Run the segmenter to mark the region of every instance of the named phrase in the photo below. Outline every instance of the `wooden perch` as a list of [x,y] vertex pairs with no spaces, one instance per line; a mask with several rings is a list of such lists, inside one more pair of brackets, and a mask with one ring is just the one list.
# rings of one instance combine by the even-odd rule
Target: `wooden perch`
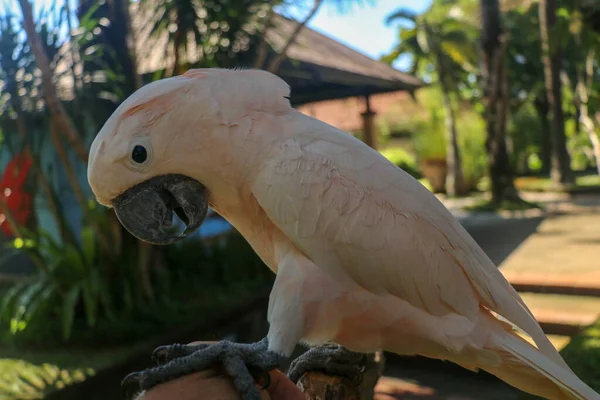
[[374,389],[383,372],[385,361],[382,351],[370,356],[368,363],[362,376],[362,381],[358,384],[340,376],[330,375],[316,371],[311,371],[304,374],[299,380],[297,385],[305,395],[307,400],[372,400],[374,397]]
[[[322,372],[313,371],[305,373],[298,382],[297,386],[304,394],[304,399],[309,400],[372,400],[374,396],[374,388],[383,371],[384,365],[384,357],[382,353],[376,353],[369,360],[359,384],[338,376],[328,375]],[[135,400],[166,400],[170,399],[187,400],[241,400],[240,396],[229,377],[216,369],[212,369],[192,374],[160,385],[147,392],[139,395]],[[289,381],[285,381],[285,376],[277,371],[271,374],[272,380],[270,388],[274,390],[280,389],[287,383],[294,385]],[[298,400],[285,395],[272,397],[268,391],[261,391],[261,400]]]

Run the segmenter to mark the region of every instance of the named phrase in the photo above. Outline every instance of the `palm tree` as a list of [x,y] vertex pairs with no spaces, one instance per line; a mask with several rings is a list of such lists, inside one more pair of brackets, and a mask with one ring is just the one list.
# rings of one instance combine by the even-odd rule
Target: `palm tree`
[[453,101],[453,96],[457,95],[458,91],[457,83],[465,81],[467,71],[472,70],[476,54],[475,50],[472,45],[474,41],[471,35],[474,31],[471,27],[452,17],[450,12],[451,8],[435,3],[426,12],[420,15],[408,10],[400,9],[387,17],[387,23],[401,19],[408,20],[413,26],[409,28],[401,27],[399,31],[400,42],[391,53],[382,59],[390,63],[403,54],[411,54],[413,61],[410,69],[413,74],[417,72],[423,63],[432,66],[437,74],[437,82],[441,88],[445,118],[446,142],[446,160],[448,168],[448,174],[446,182],[446,191],[449,196],[465,195],[466,188],[464,181],[457,135],[456,120]]
[[[152,26],[151,35],[156,36],[168,35],[168,41],[169,45],[172,49],[173,63],[167,72],[167,76],[175,75],[179,75],[184,67],[182,54],[187,53],[189,44],[188,37],[191,34],[194,38],[195,42],[199,44],[205,41],[205,35],[201,30],[199,22],[201,18],[198,12],[199,9],[196,0],[140,0],[140,6],[151,13]],[[165,55],[170,50],[165,49]]]
[[546,95],[548,103],[550,107],[552,148],[551,175],[553,182],[560,185],[574,183],[574,176],[570,168],[570,158],[566,146],[566,140],[564,116],[562,105],[562,90],[560,77],[562,52],[559,41],[550,41],[550,35],[556,24],[556,0],[539,0],[539,12],[540,30],[542,45],[542,57],[546,87]]
[[140,4],[148,12],[152,27],[150,35],[159,36],[168,35],[168,47],[165,54],[171,53],[173,62],[166,75],[176,75],[186,70],[186,57],[182,56],[190,51],[189,44],[196,44],[200,56],[198,64],[206,67],[213,66],[224,67],[245,64],[247,59],[237,58],[251,48],[248,43],[257,43],[257,47],[252,49],[253,67],[265,69],[276,74],[281,64],[287,58],[287,52],[302,30],[325,4],[336,6],[339,12],[350,6],[376,2],[373,0],[312,0],[305,16],[297,24],[275,56],[269,59],[269,45],[266,40],[266,32],[271,29],[276,7],[298,6],[300,2],[293,0],[251,0],[228,2],[226,7],[219,1],[179,0],[140,0]]
[[503,30],[498,0],[481,0],[481,22],[482,84],[486,119],[487,135],[486,145],[488,154],[488,165],[491,185],[492,204],[500,205],[505,200],[518,200],[518,194],[514,185],[514,174],[511,167],[506,144],[506,126],[509,102],[509,98],[506,66],[505,68],[506,37]]

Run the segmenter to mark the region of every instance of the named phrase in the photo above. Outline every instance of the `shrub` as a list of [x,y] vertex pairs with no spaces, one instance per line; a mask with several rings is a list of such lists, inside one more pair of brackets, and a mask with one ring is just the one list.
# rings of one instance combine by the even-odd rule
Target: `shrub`
[[510,117],[508,121],[507,132],[510,148],[509,156],[517,174],[521,175],[540,170],[542,166],[540,161],[542,135],[549,134],[544,132],[538,115],[533,105],[529,102],[520,106],[515,112],[511,113]]
[[478,113],[472,110],[463,110],[459,115],[457,122],[457,127],[459,146],[465,183],[471,188],[475,188],[480,180],[486,175],[487,167],[487,155],[485,147],[486,135],[486,129],[485,122]]
[[408,173],[417,179],[421,179],[421,174],[417,165],[415,157],[409,153],[401,147],[390,147],[381,151],[382,155],[388,159],[388,160]]
[[[0,334],[6,340],[19,344],[52,346],[60,343],[95,344],[121,342],[159,333],[183,324],[222,296],[229,296],[233,302],[237,298],[231,292],[243,294],[243,288],[269,286],[273,275],[240,235],[230,235],[224,243],[189,239],[169,247],[162,247],[162,262],[153,264],[152,270],[146,272],[139,268],[139,248],[134,240],[124,246],[118,259],[107,260],[96,244],[94,231],[86,225],[81,232],[81,241],[59,242],[44,232],[30,233],[7,243],[1,251],[4,256],[7,250],[24,252],[39,266],[36,274],[8,289],[0,298]],[[144,279],[149,279],[153,295],[145,295]],[[108,211],[98,209],[98,217],[106,219]]]

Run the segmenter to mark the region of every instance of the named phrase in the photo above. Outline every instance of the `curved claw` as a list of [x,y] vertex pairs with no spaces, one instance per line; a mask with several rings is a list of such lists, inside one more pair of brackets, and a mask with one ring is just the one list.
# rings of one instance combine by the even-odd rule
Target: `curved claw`
[[251,368],[250,366],[249,370],[254,378],[255,382],[256,382],[261,385],[260,390],[262,390],[266,389],[270,386],[271,382],[271,377],[269,371],[267,371],[259,369]]
[[151,358],[157,365],[161,365],[165,363],[167,359],[167,356],[170,345],[164,345],[156,348],[152,353]]
[[121,382],[121,386],[122,398],[127,399],[132,399],[134,395],[135,395],[141,390],[141,386],[143,379],[143,374],[140,372],[134,372],[127,375]]

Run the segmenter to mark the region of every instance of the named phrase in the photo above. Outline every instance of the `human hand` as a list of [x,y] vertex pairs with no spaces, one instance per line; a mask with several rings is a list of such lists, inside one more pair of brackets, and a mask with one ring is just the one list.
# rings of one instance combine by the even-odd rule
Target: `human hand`
[[[215,369],[212,369],[191,374],[159,385],[146,392],[142,393],[136,400],[169,400],[173,399],[184,400],[240,400],[241,398],[234,386],[230,378],[226,375],[221,373]],[[274,370],[269,373],[271,380],[270,384],[266,389],[261,391],[261,400],[305,400],[305,396],[291,380],[279,370]]]
[[[221,369],[217,367],[215,368],[190,374],[159,385],[139,395],[135,400],[169,400],[173,399],[184,400],[240,400],[241,398],[230,377]],[[305,396],[295,384],[284,374],[278,370],[274,370],[269,373],[270,381],[268,387],[261,391],[261,400],[305,400]],[[262,387],[261,382],[256,382],[257,387]]]

